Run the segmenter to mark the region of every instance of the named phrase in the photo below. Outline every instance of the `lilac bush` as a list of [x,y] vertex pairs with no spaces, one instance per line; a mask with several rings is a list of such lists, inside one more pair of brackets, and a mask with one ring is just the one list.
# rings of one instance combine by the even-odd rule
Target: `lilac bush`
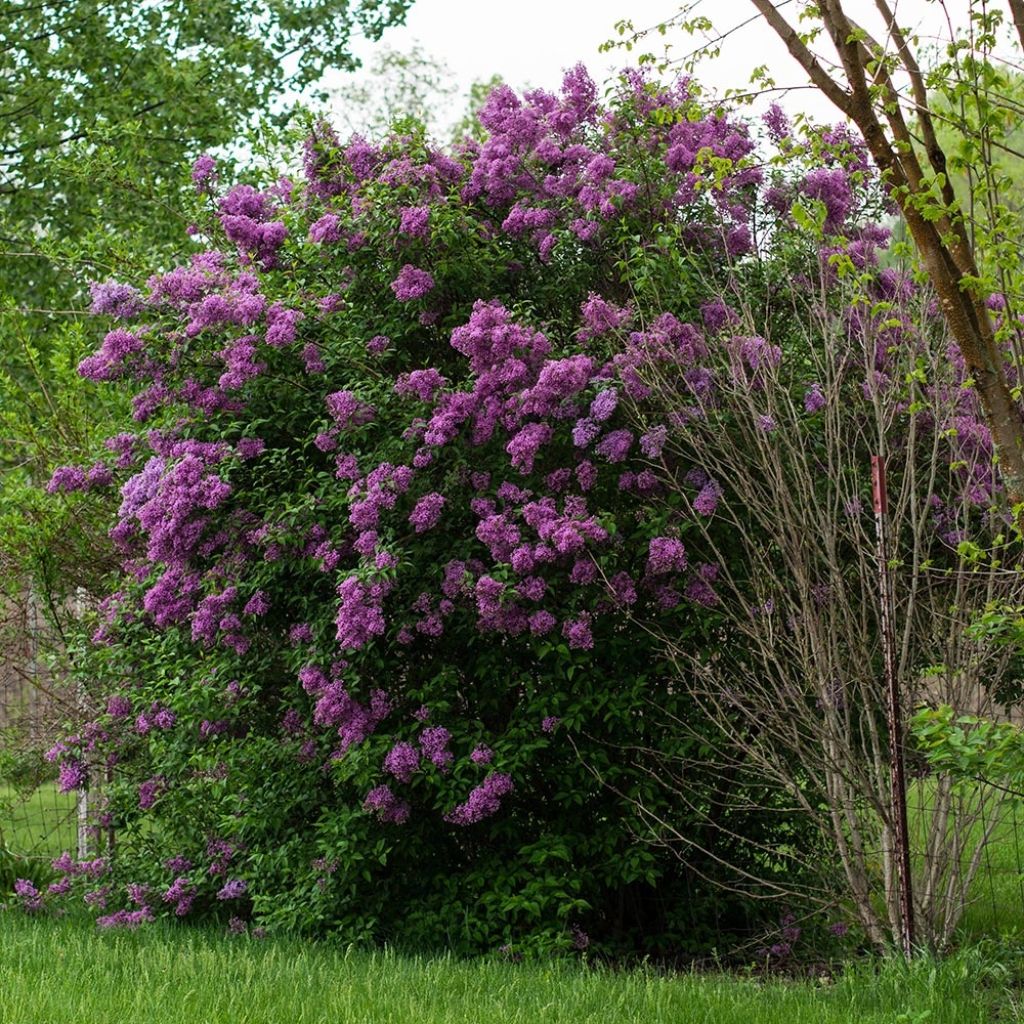
[[[695,559],[688,543],[694,516],[713,517],[724,486],[696,465],[685,467],[696,493],[671,493],[653,471],[668,435],[715,398],[708,350],[728,351],[734,374],[761,388],[784,356],[778,343],[731,332],[730,287],[772,293],[763,260],[816,274],[823,237],[793,221],[791,204],[819,211],[820,230],[866,247],[880,200],[855,143],[814,136],[823,171],[784,154],[785,172],[766,174],[754,126],[703,107],[688,81],[661,86],[630,70],[606,105],[582,67],[571,70],[558,93],[497,88],[479,113],[484,139],[441,152],[415,131],[374,144],[318,126],[305,146],[304,178],[226,187],[206,157],[194,169],[208,247],[144,283],[98,285],[93,302],[118,321],[80,373],[131,395],[132,419],[94,468],[58,467],[49,488],[66,501],[116,487],[120,505],[110,531],[122,564],[76,662],[97,709],[54,753],[66,789],[103,781],[96,830],[117,840],[101,882],[68,862],[69,889],[108,911],[103,923],[135,925],[161,915],[252,920],[265,927],[485,950],[527,941],[570,949],[582,926],[593,941],[652,950],[707,947],[719,930],[747,921],[753,903],[709,889],[715,861],[670,857],[637,834],[632,802],[670,799],[617,751],[630,745],[683,743],[654,705],[685,717],[693,711],[646,622],[713,653],[716,636],[715,564]],[[791,844],[800,827],[783,807],[749,815],[751,796],[696,768],[688,780],[694,806],[717,801],[764,845]],[[659,410],[645,381],[653,364],[685,383],[677,408]],[[809,415],[823,397],[818,383],[802,381]]]

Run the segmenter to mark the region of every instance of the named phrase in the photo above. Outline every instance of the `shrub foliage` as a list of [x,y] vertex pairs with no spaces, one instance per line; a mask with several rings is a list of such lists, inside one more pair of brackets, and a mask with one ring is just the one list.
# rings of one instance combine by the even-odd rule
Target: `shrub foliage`
[[[496,88],[480,113],[481,138],[441,152],[410,125],[376,145],[316,125],[304,150],[304,174],[265,189],[219,182],[214,161],[201,157],[192,174],[206,211],[191,260],[140,285],[96,284],[93,309],[118,321],[79,373],[131,394],[134,420],[93,465],[57,467],[48,489],[73,505],[119,486],[121,504],[111,531],[123,564],[74,660],[95,714],[52,752],[64,788],[96,788],[97,836],[108,844],[104,864],[64,862],[56,893],[83,891],[108,924],[135,924],[160,914],[217,916],[267,927],[474,950],[527,944],[705,950],[757,916],[751,895],[712,888],[724,861],[760,877],[799,872],[817,833],[753,776],[701,767],[701,720],[673,668],[658,657],[665,633],[710,659],[725,641],[714,584],[723,564],[701,558],[687,538],[705,535],[723,488],[697,465],[673,467],[684,488],[667,489],[659,472],[666,437],[715,401],[717,353],[755,390],[781,359],[793,368],[787,385],[813,418],[827,383],[803,379],[802,332],[786,332],[829,258],[864,271],[886,239],[864,151],[842,130],[809,132],[799,144],[774,110],[762,140],[751,124],[705,107],[691,82],[664,87],[630,71],[602,103],[583,69],[573,69],[558,95]],[[660,813],[685,833],[674,795],[621,751],[647,747],[685,760],[687,802],[698,843],[680,856],[653,842]],[[728,299],[737,289],[764,318],[760,335],[740,335]],[[651,366],[683,383],[674,409],[660,405],[649,384]]]

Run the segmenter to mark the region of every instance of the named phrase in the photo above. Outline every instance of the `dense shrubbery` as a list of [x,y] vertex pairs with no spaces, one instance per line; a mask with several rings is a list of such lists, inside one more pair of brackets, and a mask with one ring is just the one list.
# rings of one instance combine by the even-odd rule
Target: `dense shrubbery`
[[[886,232],[859,225],[879,212],[861,149],[841,131],[813,133],[798,147],[777,111],[767,118],[768,135],[783,155],[766,171],[750,126],[706,109],[686,81],[664,89],[629,73],[604,108],[582,69],[573,70],[558,96],[497,89],[480,114],[486,140],[441,153],[416,134],[342,144],[323,126],[306,145],[304,181],[222,188],[211,159],[197,162],[193,180],[209,201],[204,250],[141,289],[109,282],[95,286],[94,309],[120,320],[80,373],[133,390],[134,427],[110,439],[94,466],[57,468],[49,490],[87,504],[81,492],[120,486],[122,502],[112,533],[125,567],[77,664],[95,702],[95,719],[53,751],[64,788],[103,784],[97,835],[118,838],[110,875],[66,861],[56,893],[81,890],[109,923],[137,923],[158,914],[215,914],[261,925],[476,950],[528,943],[702,949],[749,920],[752,901],[709,888],[720,854],[735,867],[755,856],[758,875],[798,871],[788,852],[812,842],[811,833],[753,780],[700,770],[700,724],[655,639],[666,632],[710,656],[723,640],[714,581],[724,568],[687,549],[694,517],[711,518],[724,486],[697,465],[672,467],[686,489],[670,492],[656,471],[667,435],[716,399],[713,365],[727,352],[736,376],[756,390],[781,359],[792,367],[787,386],[812,418],[828,384],[804,376],[803,334],[785,329],[828,262],[869,268]],[[681,824],[672,794],[620,753],[640,746],[688,756],[687,794],[704,849],[735,829],[753,843],[677,859],[636,835],[635,800]],[[648,399],[651,366],[686,383],[679,406],[667,411]],[[727,299],[740,287],[747,307],[764,310],[761,334],[739,336]]]

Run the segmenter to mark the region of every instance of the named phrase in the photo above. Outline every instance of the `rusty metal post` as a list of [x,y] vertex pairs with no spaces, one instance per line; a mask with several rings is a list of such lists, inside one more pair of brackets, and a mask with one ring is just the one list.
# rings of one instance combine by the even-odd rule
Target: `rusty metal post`
[[908,820],[907,813],[902,714],[896,668],[893,588],[889,568],[888,542],[886,525],[888,512],[885,461],[881,455],[873,455],[871,459],[873,500],[876,527],[881,613],[880,620],[884,670],[887,693],[887,712],[889,740],[892,830],[895,844],[902,953],[909,958],[914,946],[914,924]]
[[[93,846],[91,839],[89,820],[90,814],[90,784],[96,776],[87,763],[85,785],[77,791],[76,819],[77,829],[77,850],[79,861],[91,859]],[[80,680],[76,686],[76,717],[80,720],[86,719],[89,711],[85,684]],[[81,615],[84,605],[83,588],[77,588],[71,604],[71,611],[77,617]]]

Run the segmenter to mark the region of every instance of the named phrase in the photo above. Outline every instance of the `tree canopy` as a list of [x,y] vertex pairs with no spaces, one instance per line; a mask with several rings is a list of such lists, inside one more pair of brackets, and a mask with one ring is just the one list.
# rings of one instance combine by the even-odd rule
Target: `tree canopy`
[[97,232],[130,233],[141,243],[159,246],[181,230],[163,206],[162,185],[179,180],[181,164],[200,150],[232,142],[257,111],[271,110],[284,91],[315,90],[325,68],[354,68],[351,44],[357,31],[374,40],[403,18],[412,0],[231,0],[201,4],[183,0],[144,5],[126,0],[66,0],[5,2],[0,7],[0,228],[4,257],[0,262],[0,289],[27,307],[44,306],[69,292],[69,274],[40,253],[40,243],[48,239],[80,248]]

